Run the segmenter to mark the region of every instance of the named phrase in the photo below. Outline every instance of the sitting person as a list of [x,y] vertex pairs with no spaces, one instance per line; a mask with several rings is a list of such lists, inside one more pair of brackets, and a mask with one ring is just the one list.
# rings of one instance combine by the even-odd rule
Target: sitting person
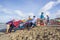
[[31,28],[32,24],[31,25],[32,20],[33,19],[29,17],[31,16],[29,16],[27,21],[25,22],[24,23],[24,28],[27,28],[29,30]]
[[20,24],[24,22],[21,20],[17,20],[19,21],[14,21],[13,23],[15,27],[14,30],[14,32],[19,29],[20,29]]
[[8,33],[12,31],[10,30],[14,28],[14,26],[12,26],[13,24],[14,19],[6,23],[7,25],[7,31],[6,32]]
[[11,33],[14,28],[14,31],[16,31],[16,27],[17,29],[22,21],[21,20],[17,21],[13,20],[7,23],[7,25],[8,23],[10,27],[9,28],[7,27],[8,28],[7,31],[9,33]]

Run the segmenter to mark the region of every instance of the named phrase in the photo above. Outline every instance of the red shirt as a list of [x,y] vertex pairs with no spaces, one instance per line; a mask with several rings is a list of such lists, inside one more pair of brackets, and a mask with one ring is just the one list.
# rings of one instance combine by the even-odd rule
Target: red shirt
[[13,22],[14,26],[17,27],[19,26],[22,21],[23,20],[21,20]]

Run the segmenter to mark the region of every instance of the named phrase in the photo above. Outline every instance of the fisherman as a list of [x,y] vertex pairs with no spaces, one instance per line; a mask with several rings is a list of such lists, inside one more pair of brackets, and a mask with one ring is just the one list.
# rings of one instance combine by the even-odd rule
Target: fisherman
[[45,22],[44,21],[45,19],[43,11],[40,16],[40,24],[43,25],[44,25]]

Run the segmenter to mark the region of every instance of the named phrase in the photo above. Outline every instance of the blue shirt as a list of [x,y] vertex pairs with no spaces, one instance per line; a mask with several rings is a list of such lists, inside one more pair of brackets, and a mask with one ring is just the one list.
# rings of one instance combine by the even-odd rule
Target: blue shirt
[[40,17],[42,19],[44,19],[44,15],[42,13]]

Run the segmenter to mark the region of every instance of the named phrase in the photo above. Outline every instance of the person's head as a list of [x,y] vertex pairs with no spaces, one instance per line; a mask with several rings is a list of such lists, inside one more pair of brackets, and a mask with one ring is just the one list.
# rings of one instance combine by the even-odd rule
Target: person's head
[[41,12],[41,16],[42,15],[45,13]]
[[30,18],[30,17],[31,16],[27,17]]
[[47,17],[49,17],[48,14]]
[[15,20],[16,19],[12,19],[13,23]]
[[28,16],[28,20],[31,20],[31,18],[32,17]]
[[32,17],[35,18],[35,16]]

